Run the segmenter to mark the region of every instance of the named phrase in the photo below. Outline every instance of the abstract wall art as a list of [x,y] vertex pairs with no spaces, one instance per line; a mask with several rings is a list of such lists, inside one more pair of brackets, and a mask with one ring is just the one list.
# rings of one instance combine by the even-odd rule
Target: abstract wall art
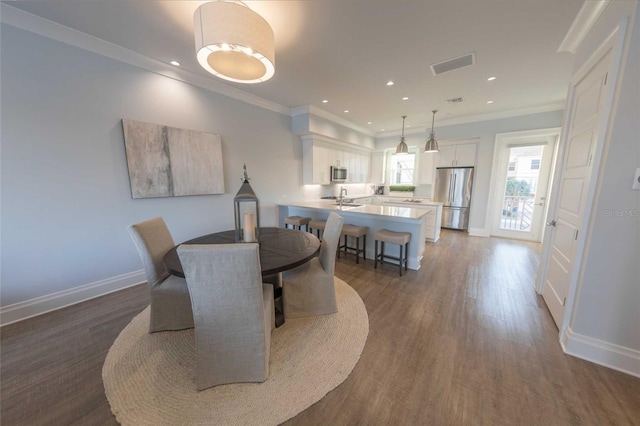
[[216,194],[224,194],[224,181],[221,140],[219,135],[215,134],[177,128],[127,119],[122,119],[132,198],[148,198]]

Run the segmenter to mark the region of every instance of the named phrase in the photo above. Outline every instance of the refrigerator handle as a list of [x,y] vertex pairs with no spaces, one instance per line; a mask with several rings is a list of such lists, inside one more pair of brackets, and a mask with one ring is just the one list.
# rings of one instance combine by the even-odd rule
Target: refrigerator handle
[[451,192],[452,196],[451,194],[452,199],[450,204],[454,205],[453,204],[455,200],[453,198],[456,190],[456,186],[457,174],[455,173],[453,173],[453,191]]
[[449,181],[449,187],[448,202],[450,206],[452,203],[452,196],[453,192],[452,188],[453,184],[453,179],[450,178]]

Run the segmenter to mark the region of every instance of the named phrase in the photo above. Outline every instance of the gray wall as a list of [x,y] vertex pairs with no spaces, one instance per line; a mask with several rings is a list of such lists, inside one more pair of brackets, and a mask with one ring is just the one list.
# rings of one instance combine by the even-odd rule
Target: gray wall
[[[562,110],[514,117],[447,126],[438,126],[436,121],[435,131],[438,141],[446,141],[479,138],[476,161],[475,178],[472,199],[470,222],[469,227],[474,230],[484,230],[488,235],[487,213],[493,156],[496,133],[503,133],[546,128],[561,127],[563,113]],[[395,148],[400,140],[399,136],[379,138],[376,143],[376,149]],[[426,131],[423,133],[406,135],[406,143],[410,146],[424,147],[426,135]]]
[[[635,170],[640,165],[640,18],[636,9],[635,18],[631,15],[627,37],[629,42],[625,65],[623,58],[619,97],[615,99],[610,137],[606,139],[598,176],[597,191],[592,211],[582,273],[571,325],[574,332],[602,341],[639,351],[640,347],[640,191],[631,189]],[[612,2],[576,54],[576,71],[613,30],[620,21],[634,12],[633,2]]]
[[[233,197],[241,184],[242,164],[246,162],[253,187],[264,205],[274,206],[285,196],[299,198],[303,196],[300,141],[290,131],[290,118],[127,65],[3,24],[1,28],[1,143],[2,245],[1,302],[4,306],[142,269],[141,263],[126,229],[132,223],[156,216],[164,217],[176,241],[233,227]],[[220,195],[131,200],[121,122],[122,117],[131,119],[220,134],[222,138],[226,195]]]

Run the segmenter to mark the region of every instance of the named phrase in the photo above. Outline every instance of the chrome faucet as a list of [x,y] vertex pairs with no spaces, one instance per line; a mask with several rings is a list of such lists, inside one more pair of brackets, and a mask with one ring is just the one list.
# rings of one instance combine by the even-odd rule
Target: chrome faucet
[[[340,188],[340,192],[339,203],[340,207],[342,207],[343,199],[344,201],[344,196],[348,195],[348,192],[346,188],[342,187]],[[343,196],[343,192],[344,190],[344,194]]]

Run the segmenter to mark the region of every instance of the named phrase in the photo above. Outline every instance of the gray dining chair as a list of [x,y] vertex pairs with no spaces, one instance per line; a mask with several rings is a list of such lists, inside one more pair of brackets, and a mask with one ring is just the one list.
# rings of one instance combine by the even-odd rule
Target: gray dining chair
[[134,242],[143,264],[150,291],[150,321],[149,332],[176,330],[193,328],[194,324],[190,297],[186,282],[183,278],[171,275],[165,267],[161,258],[176,245],[164,221],[160,216],[146,221],[135,224],[129,227],[129,232]]
[[282,299],[285,319],[335,313],[337,309],[334,282],[335,260],[337,248],[344,220],[340,215],[333,212],[329,216],[325,228],[319,256],[300,266],[282,273],[283,289]]
[[197,389],[201,390],[221,384],[244,382],[263,382],[268,378],[269,370],[271,331],[275,328],[273,285],[262,283],[258,243],[237,244],[181,245],[178,249],[178,254],[183,267],[191,296],[195,325],[197,367],[196,378]]

